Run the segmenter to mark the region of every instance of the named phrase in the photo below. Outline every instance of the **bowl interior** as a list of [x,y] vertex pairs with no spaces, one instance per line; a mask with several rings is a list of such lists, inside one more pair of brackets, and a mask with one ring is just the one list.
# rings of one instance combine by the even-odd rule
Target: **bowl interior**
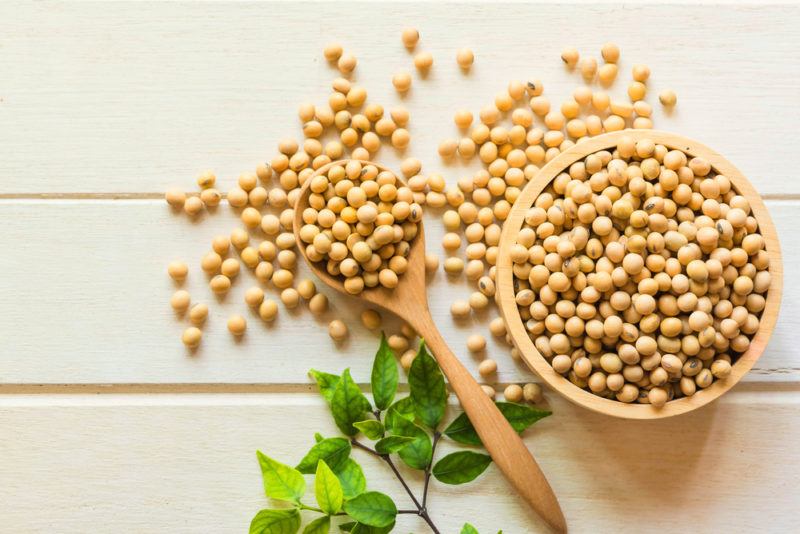
[[[604,134],[584,141],[568,149],[546,164],[525,187],[514,205],[503,227],[497,263],[497,302],[513,342],[528,366],[550,386],[572,401],[594,411],[623,418],[640,419],[663,418],[687,412],[711,402],[735,385],[752,367],[764,351],[777,319],[782,289],[782,269],[780,248],[774,226],[761,198],[747,179],[731,163],[707,146],[676,134],[655,130],[629,130]],[[751,341],[749,349],[739,357],[732,367],[732,373],[726,378],[717,380],[708,388],[697,391],[694,395],[670,401],[660,409],[647,404],[629,404],[600,397],[578,387],[556,372],[535,347],[520,317],[515,300],[510,249],[523,225],[525,214],[538,196],[554,178],[574,163],[593,153],[615,147],[623,135],[638,140],[646,137],[669,148],[678,149],[690,156],[702,157],[708,161],[716,173],[727,176],[737,192],[748,199],[766,245],[771,283],[766,296],[766,305],[761,315],[759,329]]]

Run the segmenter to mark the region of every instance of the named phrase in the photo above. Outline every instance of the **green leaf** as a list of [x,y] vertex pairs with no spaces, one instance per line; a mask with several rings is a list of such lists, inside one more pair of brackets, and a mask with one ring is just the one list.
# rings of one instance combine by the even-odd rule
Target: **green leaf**
[[447,400],[447,392],[442,372],[434,359],[428,352],[423,341],[421,342],[417,357],[413,361],[408,377],[411,398],[415,406],[415,411],[422,423],[431,429],[435,429],[444,416]]
[[475,527],[468,523],[465,523],[461,530],[460,534],[479,534],[479,533]]
[[390,406],[386,413],[388,418],[388,412],[392,412],[410,421],[415,421],[416,417],[414,402],[409,396],[404,398],[400,399]]
[[472,481],[482,473],[483,473],[492,461],[490,456],[472,451],[459,451],[451,454],[444,457],[435,464],[432,471],[436,479],[443,483],[456,485]]
[[326,514],[331,515],[338,513],[342,506],[344,498],[341,485],[337,477],[323,459],[318,461],[315,479],[315,495],[318,505]]
[[[496,405],[515,431],[521,432],[541,419],[551,414],[551,412],[533,407],[513,403],[503,402],[497,402]],[[464,444],[471,445],[482,445],[481,441],[466,413],[462,413],[454,419],[448,427],[444,430],[444,434],[454,441]]]
[[397,509],[391,498],[381,492],[366,492],[344,503],[344,511],[353,519],[362,524],[375,527],[387,527],[393,523],[397,514]]
[[340,482],[345,499],[351,499],[364,492],[366,488],[366,480],[361,467],[354,459],[348,458],[343,464],[335,473]]
[[317,431],[314,435],[315,442],[319,443],[321,441],[324,439],[323,435],[318,432]]
[[304,495],[306,486],[304,478],[300,472],[286,465],[276,461],[257,451],[257,455],[261,469],[264,483],[265,492],[267,496],[274,499],[298,503],[301,497]]
[[315,379],[322,395],[326,401],[330,402],[333,394],[334,389],[340,378],[339,376],[313,369],[311,369],[308,374]]
[[364,414],[371,409],[371,405],[359,388],[351,378],[349,369],[346,369],[338,383],[335,386],[331,400],[331,407],[334,420],[341,431],[346,435],[351,436],[355,435],[358,431],[353,427],[353,423],[360,421],[364,419]]
[[377,440],[384,436],[385,429],[382,423],[376,420],[365,420],[353,424],[353,426],[362,432],[365,436],[371,440]]
[[295,468],[304,474],[314,474],[317,468],[317,461],[324,460],[329,467],[335,471],[349,456],[352,448],[349,439],[338,437],[324,439],[315,444]]
[[432,445],[430,437],[426,431],[413,422],[400,415],[398,411],[390,409],[387,413],[386,418],[386,426],[393,435],[411,437],[416,439],[402,448],[398,453],[401,459],[410,467],[416,469],[424,469],[430,464],[432,457]]
[[330,516],[323,516],[317,518],[306,526],[303,531],[303,534],[328,534],[330,529]]
[[442,434],[459,443],[470,445],[483,445],[466,413],[462,412],[446,427]]
[[299,531],[301,520],[299,510],[295,508],[273,510],[267,509],[262,510],[256,514],[251,523],[249,533],[252,534],[294,534]]
[[371,376],[372,393],[376,408],[384,411],[392,402],[396,393],[399,380],[399,374],[395,357],[388,345],[384,334],[382,334],[379,348],[375,356],[372,369]]
[[375,450],[381,454],[387,454],[394,453],[399,451],[409,444],[415,441],[416,437],[411,437],[395,435],[388,436],[375,443]]
[[352,521],[351,522],[343,523],[339,525],[339,529],[344,532],[351,532],[354,527],[355,527],[357,523]]
[[394,527],[395,523],[394,520],[391,524],[386,527],[376,527],[367,525],[360,523],[356,523],[350,532],[353,534],[388,534]]
[[521,432],[540,420],[552,414],[552,412],[534,407],[525,405],[508,402],[497,402],[496,404],[506,419],[517,432]]

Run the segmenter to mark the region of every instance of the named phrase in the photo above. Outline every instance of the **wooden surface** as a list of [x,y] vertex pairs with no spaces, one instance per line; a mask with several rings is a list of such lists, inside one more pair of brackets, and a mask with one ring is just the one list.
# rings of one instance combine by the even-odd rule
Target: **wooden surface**
[[[559,155],[544,166],[534,179],[525,186],[504,224],[497,264],[497,302],[515,346],[520,350],[523,358],[536,373],[552,387],[574,402],[603,414],[632,419],[658,419],[682,414],[699,408],[713,401],[736,385],[752,368],[764,352],[777,322],[783,287],[783,268],[778,237],[772,220],[760,196],[749,181],[735,166],[712,149],[696,141],[674,133],[656,130],[629,130],[614,132],[598,136]],[[515,298],[514,281],[510,251],[525,220],[525,215],[540,194],[560,174],[574,163],[602,150],[614,150],[624,136],[636,141],[647,139],[671,149],[680,150],[688,156],[703,158],[710,164],[715,173],[727,177],[737,193],[747,198],[758,223],[759,234],[763,236],[769,259],[769,271],[771,278],[764,308],[759,316],[759,327],[746,351],[738,357],[729,376],[722,380],[715,380],[711,386],[691,396],[677,399],[657,408],[649,404],[627,404],[600,397],[587,390],[578,389],[562,375],[556,372],[550,363],[539,353],[522,321]]]
[[[795,4],[699,6],[647,5],[416,4],[94,3],[0,3],[0,252],[0,532],[242,532],[264,502],[255,448],[294,462],[316,432],[334,433],[328,413],[304,374],[311,366],[335,372],[347,366],[365,382],[377,339],[356,323],[352,302],[334,298],[329,318],[349,315],[352,337],[338,348],[306,310],[282,314],[273,328],[252,319],[246,339],[234,345],[223,327],[227,314],[243,311],[242,295],[248,284],[239,281],[223,304],[215,304],[202,347],[195,357],[187,356],[178,339],[182,328],[167,304],[173,287],[164,270],[168,260],[185,259],[194,267],[187,285],[195,297],[213,303],[196,266],[214,234],[231,229],[235,216],[225,207],[193,224],[173,214],[158,197],[171,185],[190,189],[197,172],[213,167],[226,190],[241,171],[270,156],[278,138],[299,132],[294,109],[302,99],[323,100],[333,74],[319,54],[327,40],[339,39],[360,58],[357,78],[379,103],[397,103],[389,78],[399,69],[412,70],[410,59],[399,42],[400,27],[417,24],[436,62],[428,80],[417,79],[405,103],[412,113],[410,152],[451,182],[470,170],[467,164],[442,165],[435,153],[439,139],[456,134],[451,115],[459,106],[477,110],[512,78],[539,77],[552,97],[563,98],[579,81],[562,68],[557,56],[564,45],[595,51],[608,38],[621,44],[623,74],[636,62],[647,62],[653,70],[652,91],[675,88],[680,102],[670,118],[656,107],[655,126],[698,139],[734,162],[765,197],[783,248],[786,285],[781,314],[766,352],[742,382],[717,402],[688,415],[661,421],[620,421],[589,412],[547,393],[554,414],[525,435],[558,495],[572,532],[723,531],[791,532],[798,524],[800,375],[796,334],[800,326],[800,186],[795,176],[794,126],[800,121],[800,11]],[[540,532],[544,528],[492,467],[477,483],[461,488],[434,486],[431,513],[448,533],[468,519],[483,532]],[[441,272],[429,289],[431,311],[445,339],[471,371],[478,362],[466,354],[464,339],[472,331],[488,334],[485,321],[453,325],[448,311],[451,300],[469,295],[465,282],[450,284]],[[491,340],[487,352],[500,361],[499,383],[533,380],[531,373],[512,362],[505,348]],[[471,46],[477,55],[473,74],[462,77],[452,57],[461,46]],[[375,465],[369,486],[401,496],[389,474]],[[403,516],[399,532],[426,532],[423,523]],[[439,243],[442,228],[426,219],[429,244]],[[396,168],[398,154],[385,148],[377,159]]]

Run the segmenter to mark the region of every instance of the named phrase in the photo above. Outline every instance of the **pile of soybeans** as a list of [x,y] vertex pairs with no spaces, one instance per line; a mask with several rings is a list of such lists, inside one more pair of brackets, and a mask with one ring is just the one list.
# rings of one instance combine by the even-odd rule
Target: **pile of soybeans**
[[765,242],[747,199],[737,194],[728,178],[715,172],[707,161],[644,139],[622,136],[615,148],[590,154],[557,176],[527,210],[524,224],[510,252],[513,268],[516,305],[535,346],[557,371],[576,385],[600,396],[625,402],[649,403],[657,407],[676,397],[690,396],[731,374],[731,363],[750,347],[750,339],[756,334],[771,280]]
[[[448,181],[440,174],[423,174],[421,161],[410,156],[403,160],[396,174],[369,165],[384,144],[404,152],[410,143],[409,112],[402,105],[389,109],[368,100],[367,89],[348,80],[357,67],[357,58],[335,43],[324,48],[323,57],[341,73],[332,83],[332,92],[325,104],[302,103],[298,109],[304,139],[286,138],[278,143],[277,155],[238,177],[238,186],[223,194],[215,188],[216,175],[208,170],[197,179],[199,194],[173,190],[165,194],[168,204],[192,217],[225,201],[240,213],[242,227],[215,238],[199,263],[213,293],[222,298],[239,277],[242,267],[252,271],[258,283],[245,292],[245,302],[263,321],[272,322],[279,313],[279,303],[264,292],[274,287],[284,308],[295,308],[305,301],[313,314],[322,316],[328,308],[327,298],[311,279],[295,280],[297,253],[293,232],[294,210],[302,186],[320,169],[337,160],[362,160],[330,167],[311,184],[313,202],[303,214],[300,232],[307,256],[344,280],[353,295],[377,284],[392,289],[399,281],[406,267],[405,257],[424,210],[440,214],[446,232],[442,244],[446,257],[441,264],[449,280],[466,277],[476,288],[469,297],[452,303],[451,312],[457,322],[478,312],[493,336],[510,343],[503,320],[495,315],[487,320],[481,310],[494,307],[495,271],[501,228],[522,188],[546,162],[588,137],[629,128],[653,128],[652,107],[646,100],[650,69],[643,64],[633,65],[625,99],[612,99],[606,91],[617,79],[620,50],[612,43],[601,47],[601,61],[566,48],[560,56],[566,68],[575,71],[583,82],[563,101],[550,101],[540,80],[512,81],[478,112],[457,109],[453,118],[461,137],[442,140],[438,151],[445,163],[456,158],[481,161],[481,169],[470,176]],[[402,69],[390,79],[397,93],[406,94],[417,78],[422,84],[435,63],[431,53],[417,50],[420,32],[408,28],[401,35],[401,43],[412,55],[417,77]],[[178,290],[172,298],[172,307],[191,322],[181,338],[188,348],[200,345],[209,307],[193,302],[187,291]],[[582,360],[566,349],[551,358],[579,387],[587,387],[603,356],[588,352]],[[486,339],[477,332],[466,339],[466,347],[481,359],[478,368],[487,394],[493,396],[498,362],[485,356]],[[407,370],[414,358],[413,331],[405,324],[387,339]],[[541,390],[537,384],[510,385],[503,391],[508,401],[541,401]],[[628,401],[631,382],[643,383],[625,378],[618,389],[611,373],[604,371],[606,378],[598,393]],[[548,309],[542,325],[553,312],[540,298],[542,287],[529,287],[534,299],[520,308],[523,316]],[[571,348],[576,347],[574,338],[541,328],[538,323],[532,327],[538,346],[566,337]],[[471,49],[459,49],[453,61],[466,76],[477,58]],[[248,323],[243,315],[232,315],[227,326],[233,336],[244,335]],[[380,330],[383,321],[376,310],[365,310],[361,321],[371,330]],[[348,335],[348,326],[339,318],[329,322],[330,336],[339,341]],[[167,268],[178,285],[188,276],[188,265],[178,260]],[[677,103],[674,91],[661,92],[659,100],[668,111]],[[426,270],[431,274],[440,268],[440,257],[429,252],[426,256]],[[745,323],[736,322],[743,335],[752,327],[749,311]],[[536,236],[530,247],[544,247],[545,236]],[[581,372],[589,361],[589,376],[574,371],[577,360]],[[586,320],[584,341],[596,324]],[[730,263],[723,265],[722,280],[730,277]],[[736,303],[731,311],[737,321],[741,314]],[[710,317],[709,326],[729,319]],[[724,362],[723,352],[715,353],[714,362]],[[569,369],[563,368],[565,354],[570,361]],[[518,351],[511,349],[512,358],[519,359]],[[577,309],[577,293],[571,301]],[[537,258],[530,254],[531,268]],[[666,396],[676,394],[671,386]]]

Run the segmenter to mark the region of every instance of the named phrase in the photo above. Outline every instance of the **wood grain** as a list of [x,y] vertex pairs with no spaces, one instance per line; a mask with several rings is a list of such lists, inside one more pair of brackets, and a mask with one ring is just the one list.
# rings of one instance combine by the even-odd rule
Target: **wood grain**
[[[781,249],[773,222],[761,198],[747,179],[737,168],[711,148],[698,142],[676,134],[655,130],[628,130],[614,132],[595,137],[562,153],[544,166],[534,179],[527,184],[516,201],[503,227],[497,265],[497,301],[514,343],[530,367],[551,386],[572,401],[598,412],[624,418],[653,419],[682,414],[703,406],[728,391],[750,370],[763,353],[776,325],[782,295],[783,271]],[[736,361],[729,376],[722,380],[715,380],[711,386],[691,396],[676,399],[659,408],[646,404],[627,404],[597,396],[589,391],[576,387],[563,376],[555,371],[550,364],[537,350],[523,323],[516,303],[510,250],[524,222],[526,213],[539,195],[560,174],[574,163],[602,150],[613,150],[623,137],[638,140],[647,139],[671,149],[680,150],[688,156],[702,158],[708,161],[715,173],[727,176],[736,191],[748,200],[758,224],[759,233],[763,236],[769,259],[770,286],[766,296],[766,305],[759,318],[759,327],[752,339],[749,348]]]
[[[369,89],[371,99],[389,106],[402,102],[412,111],[410,153],[421,158],[429,171],[441,171],[452,181],[470,166],[440,164],[436,148],[443,138],[457,135],[451,116],[461,106],[477,111],[512,79],[540,78],[554,103],[565,99],[582,80],[562,67],[560,48],[574,45],[585,55],[599,56],[600,45],[611,36],[598,34],[597,20],[614,21],[613,39],[622,47],[619,81],[610,93],[623,99],[631,65],[646,62],[652,69],[649,100],[654,103],[656,127],[685,134],[713,146],[741,168],[763,194],[800,194],[800,186],[791,173],[796,157],[790,140],[800,119],[796,96],[800,91],[800,34],[796,31],[797,5],[696,5],[677,16],[674,6],[626,4],[625,10],[609,4],[585,4],[510,3],[501,8],[477,3],[457,4],[458,22],[453,23],[453,4],[432,5],[426,2],[382,3],[287,3],[171,2],[167,3],[1,2],[0,19],[5,22],[0,40],[0,141],[0,193],[81,192],[158,192],[172,186],[190,187],[196,174],[210,167],[216,171],[224,188],[231,187],[239,173],[270,157],[279,138],[300,133],[295,111],[301,100],[325,101],[336,72],[326,64],[320,53],[327,41],[339,40],[358,57],[357,80]],[[436,65],[425,81],[416,77],[408,98],[398,99],[389,79],[398,70],[415,70],[399,38],[401,27],[415,24],[421,32],[420,48],[433,53]],[[665,117],[655,96],[666,87],[677,91],[679,102],[674,114]],[[470,75],[464,76],[455,63],[456,50],[469,45],[477,59]],[[393,150],[382,150],[379,160],[393,166],[399,157]],[[670,36],[669,40],[651,39],[655,20],[660,34]],[[354,16],[371,22],[352,32]]]
[[[0,396],[0,426],[10,439],[0,440],[0,480],[4,480],[0,511],[4,532],[58,532],[66,534],[101,532],[242,533],[257,510],[267,507],[254,450],[259,449],[289,463],[297,462],[313,442],[313,431],[337,435],[326,407],[317,394],[225,395]],[[742,532],[791,532],[800,518],[796,503],[796,489],[800,483],[800,451],[792,444],[800,438],[796,424],[800,394],[796,387],[777,386],[769,395],[744,383],[709,407],[682,417],[659,421],[623,421],[590,412],[552,395],[553,416],[538,423],[524,435],[526,444],[535,450],[562,503],[573,532],[664,532],[686,524],[695,533]],[[464,521],[471,521],[481,532],[544,532],[543,525],[518,498],[493,465],[470,486],[446,486],[434,481],[429,499],[430,511],[443,532],[458,532]],[[357,451],[352,454],[367,468],[368,487],[398,497],[398,507],[409,508],[401,489],[385,467]],[[427,533],[423,523],[410,516],[401,516],[397,532]],[[412,489],[419,491],[422,479],[410,473]],[[444,440],[439,458],[451,450]]]
[[[215,234],[226,233],[239,224],[235,213],[223,205],[216,214],[192,223],[182,214],[173,214],[163,201],[64,201],[0,200],[0,220],[5,221],[0,258],[0,339],[5,340],[0,356],[0,383],[55,384],[159,384],[308,384],[307,371],[311,367],[328,370],[351,366],[355,377],[366,382],[378,337],[362,327],[358,317],[362,308],[352,299],[340,299],[324,288],[331,298],[332,311],[319,321],[303,305],[293,314],[282,308],[275,326],[267,326],[243,304],[243,293],[256,281],[248,271],[241,274],[225,300],[216,301],[198,264]],[[442,271],[432,279],[428,289],[431,313],[447,342],[469,370],[475,373],[480,358],[468,355],[464,342],[469,334],[482,333],[489,339],[486,354],[499,362],[498,383],[525,381],[534,377],[523,364],[512,361],[506,344],[491,337],[487,326],[495,311],[457,322],[450,317],[449,308],[454,299],[466,299],[472,290],[463,277],[452,282]],[[800,373],[793,333],[800,328],[800,288],[788,283],[783,312],[767,351],[745,380],[770,381],[798,380]],[[212,310],[200,350],[193,356],[186,354],[179,337],[188,322],[174,315],[167,301],[176,287],[165,273],[167,263],[177,258],[186,261],[191,269],[186,285],[195,302],[207,302]],[[768,201],[786,256],[786,280],[800,277],[800,202]],[[232,313],[243,313],[250,323],[243,341],[234,344],[224,325]],[[343,317],[352,332],[347,343],[337,347],[327,335],[327,321]],[[432,212],[425,218],[428,249],[439,254],[442,227]],[[386,317],[387,332],[397,332],[397,322]],[[268,297],[278,299],[277,290],[266,288]],[[309,274],[302,266],[300,278]]]
[[[300,133],[295,111],[300,100],[325,101],[335,72],[319,54],[326,42],[338,39],[359,58],[355,79],[369,90],[371,101],[410,108],[412,143],[406,154],[383,148],[377,158],[394,169],[405,154],[421,158],[426,172],[441,172],[450,182],[477,169],[477,162],[442,164],[435,150],[442,138],[458,135],[451,118],[456,108],[480,109],[512,78],[540,78],[554,104],[567,96],[581,81],[557,60],[561,47],[571,45],[597,57],[600,44],[611,37],[621,45],[620,81],[610,93],[622,99],[631,65],[644,61],[654,70],[649,86],[656,126],[702,140],[736,164],[768,200],[785,253],[787,282],[800,277],[800,186],[795,178],[794,125],[799,122],[800,10],[796,4],[683,5],[627,4],[458,3],[96,2],[0,2],[0,221],[0,340],[0,467],[2,532],[243,532],[255,511],[266,505],[253,452],[258,447],[293,461],[310,445],[314,430],[336,433],[318,395],[306,395],[310,366],[332,371],[351,366],[355,377],[366,381],[377,338],[359,326],[353,301],[331,298],[335,309],[319,323],[305,310],[282,314],[274,328],[264,327],[253,314],[245,340],[233,344],[223,325],[228,314],[243,312],[242,294],[253,278],[241,277],[224,303],[215,303],[202,348],[193,358],[185,354],[178,338],[184,325],[167,306],[173,287],[163,271],[168,260],[182,258],[194,267],[187,285],[195,299],[214,302],[196,263],[214,234],[232,229],[236,215],[225,209],[191,224],[156,200],[170,186],[192,189],[195,174],[214,168],[225,191],[240,173],[271,155],[279,138]],[[549,394],[556,415],[527,436],[559,496],[574,531],[792,532],[800,519],[796,506],[800,459],[795,446],[800,399],[796,333],[800,327],[799,288],[788,282],[781,317],[767,351],[741,383],[718,402],[680,418],[657,422],[619,421],[585,411]],[[436,486],[431,505],[443,531],[454,532],[468,519],[482,532],[533,532],[545,529],[493,468],[470,488]],[[446,341],[462,356],[467,334],[486,331],[486,316],[454,325],[447,311],[452,300],[470,295],[463,279],[451,283],[440,272],[429,287],[430,309]],[[399,99],[389,82],[393,73],[414,68],[398,37],[401,27],[421,28],[420,49],[432,52],[436,65],[426,80],[416,77],[409,98]],[[500,361],[499,384],[531,380],[532,373],[509,358],[507,348],[490,338],[487,354]],[[339,348],[328,339],[324,322],[338,316],[347,319],[352,337]],[[465,77],[455,65],[455,51],[466,45],[477,53],[473,72]],[[654,96],[665,87],[678,91],[679,105],[665,117]],[[396,483],[386,473],[370,476],[370,487],[398,495]],[[404,515],[397,530],[424,533],[424,524]],[[439,252],[440,224],[426,224],[430,249]],[[611,36],[598,33],[598,20],[619,30]],[[475,374],[478,359],[464,356],[466,367]]]

